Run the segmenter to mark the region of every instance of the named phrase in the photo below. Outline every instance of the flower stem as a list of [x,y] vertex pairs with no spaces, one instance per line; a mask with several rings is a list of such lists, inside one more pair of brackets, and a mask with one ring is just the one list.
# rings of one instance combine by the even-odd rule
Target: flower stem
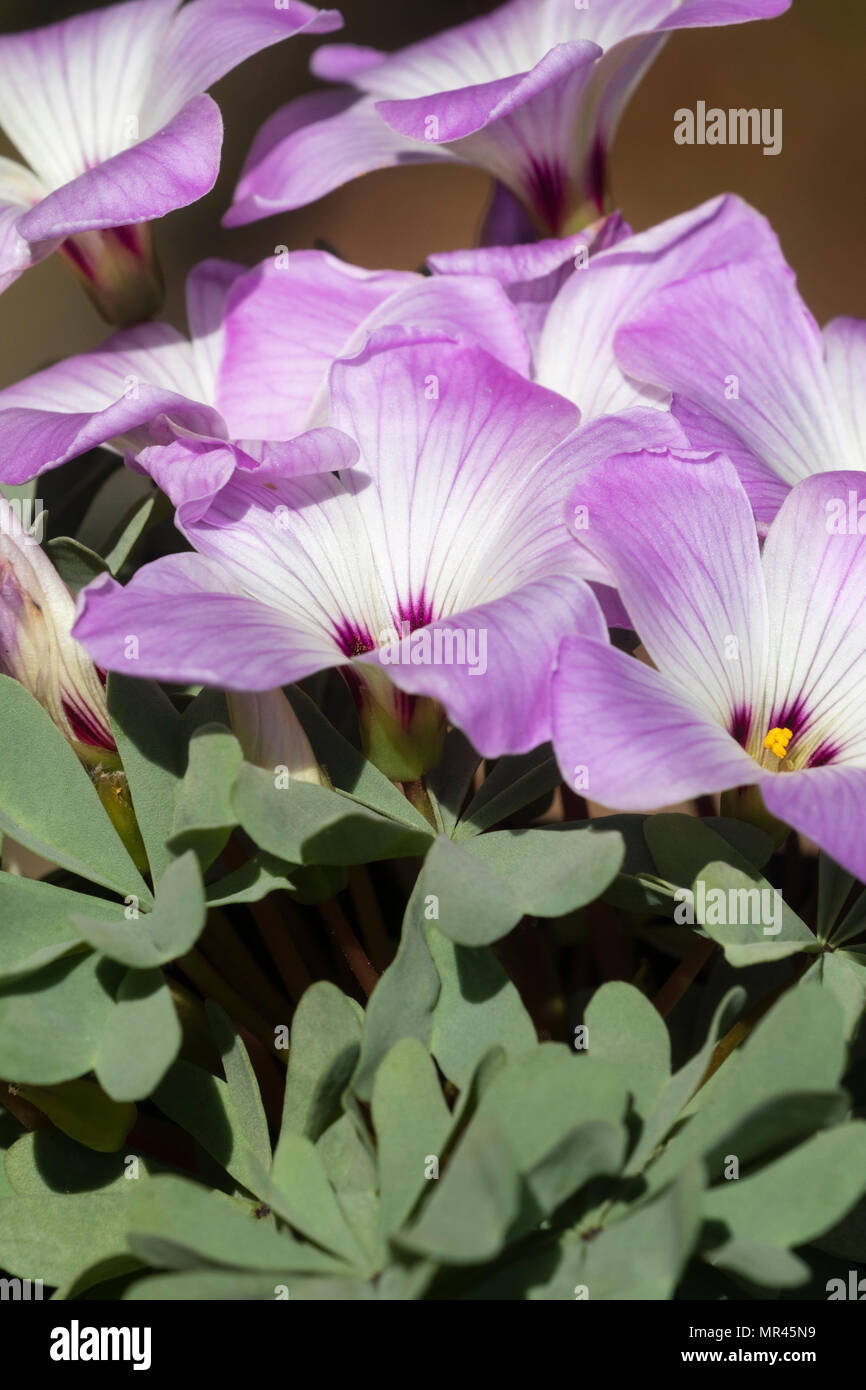
[[52,1121],[35,1106],[18,1093],[13,1083],[0,1080],[0,1107],[4,1108],[20,1122],[29,1131],[52,1127]]
[[139,1151],[143,1154],[171,1167],[179,1168],[197,1176],[198,1170],[194,1140],[177,1126],[157,1116],[143,1114],[139,1111],[138,1117],[125,1142],[125,1147],[134,1152]]
[[[279,911],[271,899],[268,898],[246,905],[271,956],[291,1000],[296,1004],[314,980],[294,940],[292,929],[300,921],[294,907],[286,898],[284,904],[285,912]],[[232,869],[239,869],[249,857],[235,835],[230,839],[223,852],[224,861]]]
[[359,864],[349,868],[349,889],[353,904],[362,928],[363,939],[372,962],[380,972],[387,968],[394,956],[394,947],[386,932],[384,918],[367,865]]
[[378,982],[379,976],[367,957],[340,905],[335,898],[318,904],[318,910],[348,965],[367,997],[369,997]]
[[261,937],[273,960],[289,996],[296,1005],[306,990],[313,982],[313,978],[293,939],[291,918],[285,918],[270,900],[266,899],[250,907]]
[[723,792],[720,799],[720,812],[722,816],[743,821],[764,832],[772,842],[775,849],[779,849],[790,832],[790,827],[773,816],[765,807],[759,786],[751,785]]
[[767,1013],[780,997],[793,988],[815,960],[814,955],[807,955],[803,960],[791,978],[778,986],[757,1002],[742,1016],[716,1045],[705,1073],[698,1089],[704,1085],[750,1033],[763,1016]]
[[667,1017],[709,960],[716,948],[716,942],[710,938],[698,937],[687,953],[653,998],[652,1003],[663,1018]]
[[218,1002],[234,1021],[244,1027],[261,1041],[265,1047],[285,1065],[285,1058],[282,1052],[275,1047],[274,1027],[257,1013],[222,977],[204,956],[194,949],[176,962],[178,966],[204,997],[213,999]]
[[147,853],[131,800],[126,774],[122,769],[107,769],[100,766],[91,772],[91,778],[104,808],[136,867],[143,875],[149,875],[150,869]]
[[[598,202],[593,199],[584,201],[566,217],[556,235],[563,238],[573,235],[603,221],[603,216],[600,212]],[[605,194],[604,199],[605,210],[607,211],[610,200],[609,195]]]
[[204,949],[224,976],[233,980],[248,1001],[259,1003],[275,1018],[280,1018],[285,1010],[285,1001],[244,943],[235,929],[224,914],[218,910],[212,910],[203,942]]
[[437,820],[432,800],[423,777],[414,781],[402,783],[404,794],[410,802],[430,824],[438,832],[441,828]]

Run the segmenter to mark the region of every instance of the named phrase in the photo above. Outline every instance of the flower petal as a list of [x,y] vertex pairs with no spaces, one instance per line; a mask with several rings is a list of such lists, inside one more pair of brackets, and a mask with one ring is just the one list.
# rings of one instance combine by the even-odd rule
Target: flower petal
[[775,676],[773,687],[767,692],[766,726],[791,727],[795,735],[790,750],[800,759],[808,747],[823,762],[856,760],[866,764],[866,641],[866,486],[862,471],[815,474],[790,491],[767,535],[763,556]]
[[[488,246],[438,253],[428,256],[428,263],[435,273],[446,275],[490,275],[507,287],[531,285],[539,281],[545,282],[563,269],[570,275],[579,251],[589,246],[593,239],[592,229],[586,229],[569,237],[547,239],[524,244]],[[620,218],[616,215],[609,220],[623,227]]]
[[348,631],[366,634],[372,647],[377,633],[395,620],[384,602],[370,541],[359,521],[357,507],[348,482],[329,473],[276,480],[266,488],[239,473],[212,500],[210,508],[184,526],[184,532],[197,550],[218,562],[234,583],[263,603],[278,609],[307,632],[323,636],[329,656],[323,667],[341,660],[341,635]]
[[14,283],[27,268],[57,249],[58,241],[46,244],[43,254],[37,255],[34,248],[20,234],[18,226],[22,213],[21,205],[0,203],[0,294]]
[[[331,375],[332,423],[359,442],[362,464],[351,474],[358,505],[386,588],[408,609],[428,608],[433,617],[442,617],[501,596],[544,574],[576,572],[573,549],[562,521],[568,486],[567,462],[547,463],[553,449],[578,426],[579,414],[571,404],[516,375],[477,346],[459,345],[431,335],[426,341],[383,328],[354,359],[336,363]],[[375,486],[363,487],[365,471]]]
[[537,228],[527,209],[508,187],[499,180],[495,180],[492,195],[479,232],[479,247],[497,246],[508,246],[518,243],[532,243],[537,235]]
[[22,33],[0,35],[0,124],[25,161],[36,172],[47,190],[60,188],[122,151],[138,135],[136,126],[152,68],[179,0],[134,0],[81,14],[64,21]]
[[186,280],[186,300],[187,318],[196,373],[200,383],[201,399],[210,404],[216,404],[216,381],[224,350],[224,320],[229,293],[237,280],[248,272],[244,265],[219,259],[208,259],[193,268]]
[[6,500],[0,497],[0,671],[20,681],[45,708],[53,720],[80,753],[83,747],[111,753],[116,751],[109,724],[103,684],[84,650],[70,635],[75,606],[73,598],[45,552]]
[[[357,328],[338,355],[343,358],[354,356],[373,334],[390,327],[421,333],[441,332],[451,338],[477,344],[520,375],[528,376],[530,368],[529,346],[517,312],[500,285],[490,277],[467,277],[458,278],[418,277],[414,282],[379,304]],[[325,422],[328,417],[328,384],[326,380],[321,386],[307,416],[310,424]]]
[[150,445],[137,454],[134,463],[135,471],[146,473],[170,499],[178,513],[178,523],[196,520],[209,506],[213,498],[233,477],[238,465],[237,452],[230,443],[192,436],[187,436],[164,445]]
[[744,448],[766,464],[789,486],[813,472],[855,464],[846,454],[846,435],[824,362],[821,336],[796,291],[792,273],[784,264],[763,258],[759,263],[743,262],[714,269],[662,290],[615,337],[618,362],[635,377],[676,393],[732,430]]
[[494,246],[436,254],[428,257],[428,263],[435,273],[442,275],[486,275],[498,280],[506,289],[519,314],[530,343],[535,348],[552,302],[561,288],[575,271],[586,264],[587,257],[618,243],[630,234],[630,230],[618,214],[614,214],[570,237],[532,242],[526,244]]
[[[384,121],[398,133],[418,141],[427,140],[436,143],[451,143],[463,140],[485,129],[495,122],[513,116],[531,100],[547,93],[564,79],[579,73],[585,82],[593,63],[601,56],[601,50],[595,42],[558,43],[528,70],[517,70],[507,75],[412,98],[379,101],[376,108]],[[430,120],[436,121],[435,133],[431,133]],[[384,81],[377,82],[378,90],[384,90]],[[392,62],[389,75],[396,73]]]
[[417,284],[418,276],[405,272],[365,271],[321,251],[291,251],[285,265],[271,258],[240,279],[228,299],[224,330],[225,347],[218,380],[217,401],[235,435],[280,440],[296,435],[305,428],[310,407],[333,362],[367,316],[401,289]]
[[720,197],[624,241],[592,258],[584,270],[570,277],[551,306],[536,356],[536,379],[578,403],[585,418],[641,405],[667,403],[668,392],[664,385],[645,386],[654,379],[636,371],[632,381],[624,373],[631,370],[630,359],[614,356],[614,336],[620,325],[633,319],[652,292],[705,268],[724,264],[743,256],[780,256],[776,239],[765,219],[735,197]]
[[92,229],[116,227],[151,220],[194,202],[212,189],[219,171],[223,124],[217,106],[210,97],[203,95],[192,98],[172,120],[156,133],[98,163],[47,196],[20,220],[20,233],[33,242]]
[[378,329],[389,326],[441,331],[478,344],[514,371],[527,376],[529,369],[528,346],[516,312],[500,284],[490,277],[479,275],[450,278],[419,277],[375,309],[359,327],[348,349],[351,353],[356,343],[360,346],[361,335],[368,336]]
[[[132,447],[141,447],[148,442],[151,428],[163,416],[169,433],[173,424],[196,433],[209,433],[218,438],[223,422],[209,407],[197,406],[182,396],[141,385],[134,394],[119,400],[100,412],[64,413],[15,409],[5,411],[0,419],[3,431],[2,458],[0,462],[0,481],[16,485],[70,460],[95,447],[127,437]],[[144,438],[137,432],[147,429]]]
[[477,85],[412,99],[377,102],[378,114],[400,135],[446,146],[463,162],[483,167],[513,191],[546,231],[558,232],[570,211],[582,201],[583,190],[577,183],[573,150],[582,100],[602,51],[595,43],[579,41],[555,44],[531,70]]
[[674,394],[671,406],[671,414],[680,424],[692,448],[701,452],[721,451],[730,459],[736,468],[753,510],[759,535],[764,536],[789,490],[789,485],[747,447],[731,427],[684,398]]
[[177,510],[177,524],[182,530],[202,519],[218,494],[237,473],[253,475],[260,482],[299,477],[351,467],[358,458],[357,445],[340,431],[325,428],[311,431],[290,442],[274,444],[260,440],[235,444],[183,433],[166,444],[153,445],[142,450],[131,463],[136,471],[147,473],[170,499]]
[[784,775],[769,775],[761,781],[761,791],[767,809],[778,818],[812,840],[846,870],[862,881],[866,878],[866,843],[862,831],[866,810],[866,768],[821,766]]
[[225,227],[239,226],[280,212],[305,206],[357,177],[374,170],[409,163],[425,163],[453,159],[451,154],[428,141],[421,145],[392,131],[378,115],[373,100],[344,89],[312,92],[294,100],[270,117],[258,134],[242,170],[232,206],[222,219]]
[[21,218],[32,205],[44,196],[45,189],[31,170],[14,160],[0,157],[0,293],[16,280],[26,268],[51,254],[59,244],[56,239],[34,247],[21,235],[18,225]]
[[220,78],[256,53],[298,33],[321,34],[339,30],[343,24],[342,16],[336,10],[318,10],[298,0],[277,6],[273,0],[193,0],[180,9],[160,50],[147,93],[146,106],[150,119],[156,124],[161,124],[175,115],[191,97],[206,91]]
[[238,448],[240,469],[254,472],[258,481],[275,482],[279,480],[308,476],[312,474],[339,472],[353,467],[358,462],[359,452],[357,444],[344,433],[331,427],[310,429],[288,441],[240,441]]
[[606,641],[606,627],[593,594],[579,579],[553,577],[533,582],[504,597],[438,621],[360,659],[359,665],[372,663],[382,667],[396,686],[410,694],[431,696],[443,705],[450,720],[463,730],[475,748],[485,757],[526,752],[550,739],[550,678],[560,638],[578,630]]
[[243,594],[218,563],[195,554],[167,556],[140,569],[124,589],[107,575],[100,576],[80,592],[74,634],[101,668],[159,680],[202,683],[222,688],[257,691],[284,685],[340,660],[320,635],[299,630],[285,614]]
[[662,674],[616,648],[577,635],[563,640],[552,680],[552,717],[554,750],[566,781],[606,807],[626,811],[653,810],[701,795],[722,791],[757,780],[758,766],[735,741],[686,691]]
[[572,535],[580,546],[578,561],[580,572],[587,579],[606,585],[615,585],[615,580],[609,567],[585,545],[591,520],[587,512],[582,477],[584,470],[604,463],[613,456],[643,450],[688,450],[689,444],[678,422],[667,412],[645,408],[637,408],[617,415],[601,416],[585,425],[574,435],[561,445],[558,452],[566,461],[572,480],[564,515]]
[[225,425],[217,412],[196,400],[203,390],[189,343],[168,324],[147,324],[114,335],[100,348],[62,361],[0,392],[0,481],[19,484],[100,444],[142,446],[153,441],[152,436],[139,434],[164,414],[190,431],[221,437],[225,436]]
[[785,13],[790,7],[792,0],[683,0],[682,4],[655,26],[661,30],[690,27],[717,26],[773,18]]
[[164,323],[148,323],[112,335],[98,348],[67,358],[0,391],[0,420],[7,409],[20,407],[35,410],[74,412],[103,409],[137,384],[178,391],[194,400],[198,399],[201,387],[188,341],[173,327]]
[[732,464],[722,456],[707,459],[671,451],[641,452],[617,456],[583,470],[573,501],[581,498],[588,516],[582,542],[611,572],[624,604],[654,664],[683,689],[683,698],[729,731],[754,714],[762,688],[767,644],[766,599],[755,526],[749,504]]
[[283,440],[327,419],[327,374],[336,357],[355,353],[374,329],[392,324],[464,335],[477,341],[521,373],[529,371],[528,348],[516,314],[500,286],[492,279],[438,280],[403,272],[368,272],[319,251],[290,252],[287,265],[269,260],[238,281],[229,299],[224,331],[225,349],[218,380],[217,399],[233,433]]
[[866,468],[866,321],[847,317],[839,317],[826,324],[823,330],[826,364],[838,409],[845,418],[851,443],[852,464],[855,457],[860,458],[856,466]]

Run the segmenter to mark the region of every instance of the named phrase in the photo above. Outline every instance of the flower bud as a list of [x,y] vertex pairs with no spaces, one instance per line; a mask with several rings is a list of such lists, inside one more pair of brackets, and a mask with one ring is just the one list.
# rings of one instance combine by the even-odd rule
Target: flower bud
[[[446,729],[445,711],[437,701],[429,697],[408,694],[394,685],[384,671],[373,665],[365,665],[363,678],[350,682],[355,695],[364,750],[367,757],[390,780],[403,783],[416,781],[440,761]],[[357,666],[352,675],[358,676]]]
[[109,722],[103,679],[84,649],[70,634],[76,608],[73,597],[33,535],[25,529],[12,507],[0,497],[0,671],[23,684],[42,705],[87,767],[119,768],[119,758]]
[[745,822],[762,831],[772,842],[775,850],[780,848],[790,831],[790,827],[769,812],[764,803],[759,786],[754,784],[726,791],[721,795],[720,815]]
[[227,692],[227,700],[232,728],[240,744],[246,761],[263,768],[284,770],[290,779],[315,783],[326,787],[331,785],[326,774],[316,761],[311,745],[290,703],[281,689],[277,688],[266,692],[252,693]]
[[111,325],[131,326],[152,318],[160,311],[164,300],[164,283],[161,271],[153,253],[150,225],[144,223],[100,230],[88,230],[69,237],[61,245],[60,252],[79,278],[101,316]]

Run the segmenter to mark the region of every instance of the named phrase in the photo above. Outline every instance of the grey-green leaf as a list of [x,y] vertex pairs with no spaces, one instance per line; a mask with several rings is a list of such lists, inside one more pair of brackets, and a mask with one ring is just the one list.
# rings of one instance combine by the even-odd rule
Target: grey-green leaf
[[0,719],[6,732],[3,757],[0,761],[0,828],[38,854],[91,881],[117,891],[122,896],[132,893],[149,903],[151,895],[109,819],[90,780],[70,745],[42,708],[20,683],[0,674]]
[[400,1245],[446,1264],[473,1264],[493,1258],[504,1248],[509,1230],[521,1211],[522,1181],[502,1127],[496,1115],[488,1114],[473,1121],[424,1207],[418,1222],[400,1235]]
[[451,1128],[451,1115],[445,1102],[432,1058],[417,1038],[405,1038],[394,1045],[382,1061],[375,1076],[372,1097],[372,1115],[376,1132],[383,1223],[387,1232],[396,1232],[408,1218],[418,1198],[431,1179],[431,1158],[438,1164]]
[[639,990],[623,982],[609,982],[596,991],[587,1007],[585,1018],[588,1035],[588,1052],[590,1057],[606,1059],[615,1064],[633,1096],[638,1113],[645,1116],[658,1099],[670,1076],[670,1040],[667,1027],[655,1008]]
[[734,1239],[789,1248],[815,1239],[837,1223],[850,1210],[866,1189],[866,1122],[853,1121],[818,1134],[776,1160],[735,1181],[721,1183],[706,1193],[704,1208],[705,1219],[722,1223]]
[[537,1046],[536,1030],[513,983],[489,947],[474,948],[457,945],[430,923],[428,929],[428,943],[441,983],[441,991],[433,1011],[433,1028],[429,1046],[444,1073],[461,1089],[470,1080],[478,1060],[492,1045],[500,1043],[511,1058],[530,1052]]
[[171,995],[160,970],[128,970],[119,986],[115,1007],[108,1017],[95,1063],[95,1069],[100,1082],[109,1096],[118,1101],[138,1100],[149,1096],[162,1079],[178,1053],[182,1038],[181,1029]]
[[113,673],[108,678],[107,695],[112,727],[129,784],[130,795],[145,845],[154,882],[158,883],[171,859],[166,844],[171,828],[174,797],[183,766],[184,752],[180,718],[167,696],[156,683]]
[[179,855],[189,848],[195,849],[204,871],[221,851],[238,819],[232,803],[232,796],[243,761],[243,755],[238,741],[230,731],[220,725],[206,724],[194,730],[188,746],[188,764],[182,781],[178,787],[173,822],[168,835],[172,852]]
[[442,835],[432,845],[423,868],[429,891],[438,897],[438,927],[453,940],[468,946],[486,945],[507,933],[525,915],[557,917],[595,900],[608,887],[620,868],[624,852],[622,837],[615,831],[600,831],[590,825],[493,832],[457,844]]
[[360,1048],[361,1028],[360,1009],[331,982],[319,981],[305,992],[294,1014],[281,1133],[302,1133],[314,1142],[341,1113],[341,1098],[356,1066]]
[[142,1183],[125,1215],[129,1248],[147,1262],[173,1269],[192,1269],[201,1264],[232,1269],[283,1272],[342,1273],[346,1265],[312,1246],[302,1244],[287,1235],[278,1234],[272,1225],[255,1221],[250,1213],[218,1191],[206,1189],[185,1179],[164,1174]]
[[276,786],[272,772],[243,764],[234,794],[234,807],[238,820],[262,849],[290,863],[324,865],[344,865],[425,853],[432,838],[432,831],[412,828],[405,824],[385,817],[343,794],[311,783],[289,780],[287,787]]
[[12,980],[0,987],[0,1075],[17,1082],[48,1085],[80,1077],[94,1067],[107,1021],[115,1006],[115,995],[122,969],[90,952],[58,960],[21,980]]
[[62,1285],[73,1279],[86,1265],[125,1252],[125,1234],[129,1209],[128,1198],[122,1194],[103,1194],[79,1192],[6,1197],[0,1200],[0,1267],[21,1278],[42,1279],[47,1286]]
[[556,788],[562,780],[560,770],[548,744],[527,754],[500,758],[454,829],[453,837],[457,842],[477,835],[504,820]]
[[34,879],[26,879],[14,874],[0,872],[0,916],[3,924],[0,930],[0,980],[8,980],[28,974],[70,953],[86,949],[79,935],[70,924],[69,917],[72,912],[84,911],[108,923],[117,922],[122,916],[122,907],[114,902],[78,893]]
[[212,1000],[207,1000],[205,1007],[215,1041],[222,1061],[227,1083],[241,1129],[251,1152],[266,1169],[270,1166],[272,1156],[267,1120],[255,1072],[244,1044],[236,1028],[224,1010]]
[[204,927],[206,914],[204,892],[197,860],[193,851],[189,850],[180,858],[172,862],[161,880],[152,912],[136,916],[130,907],[131,916],[120,921],[108,921],[72,913],[70,921],[83,939],[112,959],[133,968],[152,969],[184,955],[189,951]]

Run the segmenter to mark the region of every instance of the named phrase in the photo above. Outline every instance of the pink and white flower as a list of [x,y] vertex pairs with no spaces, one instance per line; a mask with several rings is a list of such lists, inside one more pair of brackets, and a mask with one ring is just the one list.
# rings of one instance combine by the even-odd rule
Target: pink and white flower
[[[307,204],[373,168],[449,160],[480,167],[494,176],[500,187],[485,241],[530,240],[534,234],[560,235],[606,211],[606,166],[615,131],[630,94],[672,30],[743,22],[780,15],[789,0],[511,0],[490,13],[389,54],[351,44],[321,46],[311,64],[317,77],[347,85],[298,97],[266,122],[252,147],[225,224],[234,226]],[[524,210],[521,226],[514,201]]]
[[0,37],[0,124],[24,161],[0,159],[0,291],[29,267],[59,249],[77,271],[103,314],[114,323],[135,323],[154,314],[162,301],[162,286],[150,254],[149,223],[204,196],[213,187],[219,170],[222,135],[222,116],[206,89],[253,53],[302,31],[317,35],[338,29],[343,21],[336,11],[318,11],[298,0],[277,6],[270,0],[194,0],[180,8],[180,0],[127,0],[46,27]]

